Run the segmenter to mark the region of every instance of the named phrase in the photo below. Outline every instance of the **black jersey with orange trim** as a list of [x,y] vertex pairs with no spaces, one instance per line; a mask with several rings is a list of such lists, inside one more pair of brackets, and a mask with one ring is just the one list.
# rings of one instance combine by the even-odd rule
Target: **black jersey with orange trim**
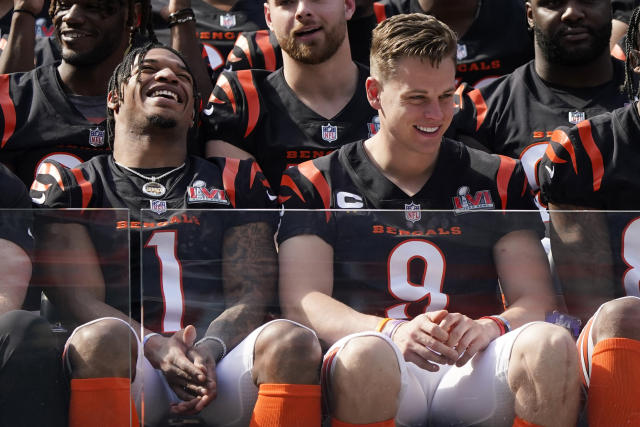
[[29,72],[0,75],[0,161],[10,164],[14,172],[26,185],[30,185],[34,178],[38,165],[47,159],[54,159],[68,167],[72,167],[98,154],[102,154],[108,151],[105,133],[105,122],[98,124],[91,123],[74,107],[62,88],[55,64],[35,68]]
[[624,79],[624,63],[612,58],[614,69],[613,79],[600,86],[588,88],[570,88],[554,86],[542,80],[536,72],[534,62],[532,61],[487,86],[476,89],[462,85],[455,94],[458,109],[453,119],[449,134],[454,136],[468,135],[486,147],[490,152],[520,159],[533,189],[537,191],[538,185],[536,167],[545,150],[551,134],[558,126],[566,126],[624,106],[628,99],[621,89]]
[[[267,28],[264,16],[263,3],[252,0],[237,0],[229,11],[223,11],[202,0],[191,0],[191,8],[194,12],[196,19],[196,37],[201,44],[203,56],[206,60],[214,82],[225,63],[227,57],[240,33],[250,31]],[[166,4],[166,0],[151,0],[154,13],[154,30],[160,42],[171,46],[171,31],[166,22],[160,16],[160,11]]]
[[[298,235],[317,235],[334,248],[334,297],[361,312],[389,317],[412,317],[425,310],[435,310],[443,308],[475,317],[504,311],[496,289],[497,274],[493,259],[493,247],[502,236],[514,230],[531,229],[542,236],[543,228],[537,212],[499,212],[504,209],[535,209],[525,175],[518,160],[470,149],[455,140],[444,139],[433,174],[422,189],[411,198],[388,180],[370,160],[361,141],[350,144],[327,156],[307,162],[287,170],[283,175],[279,198],[285,207],[277,238],[281,242]],[[333,209],[329,211],[299,211],[295,209]]]
[[[538,170],[542,197],[545,202],[610,211],[629,210],[640,211],[640,169],[640,118],[636,103],[582,122],[571,128],[562,127],[555,131]],[[620,296],[626,294],[640,296],[639,274],[640,258],[638,247],[640,240],[640,214],[627,212],[607,215],[612,252],[616,257],[617,275],[622,281]]]
[[[472,24],[469,28],[458,40],[457,63],[456,79],[458,84],[465,82],[476,87],[480,87],[500,76],[508,74],[534,57],[533,39],[529,33],[526,18],[525,3],[521,0],[492,0],[479,2],[479,8]],[[381,0],[374,3],[374,9],[379,20],[395,15],[405,13],[425,13],[420,6],[418,0]]]
[[[274,71],[282,66],[282,52],[275,35],[267,29],[241,33],[228,56],[226,62],[225,69],[235,71],[247,69],[260,69],[270,71]],[[352,59],[368,66],[372,31],[378,23],[375,15],[365,16],[347,21],[347,25],[350,48]]]
[[33,238],[30,231],[32,220],[31,207],[31,201],[25,185],[5,166],[0,163],[0,239],[11,241],[25,250],[29,254],[33,248]]
[[205,110],[202,131],[206,140],[223,140],[248,152],[256,158],[273,188],[277,188],[283,171],[288,167],[327,154],[344,144],[376,134],[378,123],[377,112],[370,105],[366,97],[365,83],[369,70],[358,63],[359,76],[356,89],[349,103],[334,117],[327,119],[314,112],[299,99],[285,81],[282,68],[270,74],[264,70],[243,70],[235,72],[224,71],[219,78],[208,105]]
[[[97,156],[73,169],[68,169],[53,161],[42,163],[31,189],[32,200],[41,199],[44,207],[109,208],[129,208],[129,220],[97,221],[89,228],[95,247],[108,245],[124,233],[130,233],[132,316],[139,321],[140,281],[140,256],[142,256],[142,278],[145,327],[158,332],[172,332],[191,323],[205,330],[210,321],[224,310],[221,276],[222,245],[226,230],[246,223],[266,221],[274,226],[277,213],[273,212],[250,211],[239,214],[233,209],[252,208],[260,209],[275,207],[264,176],[254,161],[218,158],[206,160],[192,156],[187,159],[185,167],[160,181],[167,189],[165,196],[154,198],[148,197],[140,190],[147,181],[118,166],[111,155]],[[113,275],[121,272],[109,262],[102,267],[107,286],[107,302],[127,313],[126,301],[117,289],[109,288],[109,283],[118,283]],[[137,170],[144,175],[158,175],[171,168]],[[183,296],[183,305],[173,300],[164,300],[163,295]],[[172,266],[179,274],[170,274]]]

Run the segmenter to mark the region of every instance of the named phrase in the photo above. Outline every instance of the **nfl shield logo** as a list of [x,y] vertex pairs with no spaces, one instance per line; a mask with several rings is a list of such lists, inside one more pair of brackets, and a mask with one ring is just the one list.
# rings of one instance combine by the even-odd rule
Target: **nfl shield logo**
[[91,146],[98,147],[104,145],[104,139],[105,131],[101,130],[101,129],[97,127],[94,129],[89,129],[90,131],[89,139],[89,143]]
[[460,60],[461,60],[467,57],[468,54],[467,51],[466,45],[462,44],[458,44],[457,47],[457,59]]
[[580,122],[585,120],[586,117],[585,112],[575,111],[573,112],[569,112],[568,115],[568,121],[574,125]]
[[220,16],[220,25],[226,28],[230,28],[235,26],[236,24],[236,16],[228,13]]
[[337,127],[332,125],[329,122],[326,126],[321,126],[322,138],[324,140],[328,142],[332,142],[338,139],[337,131]]
[[411,204],[405,204],[405,218],[413,223],[418,222],[421,218],[420,204],[414,204],[412,201]]
[[376,134],[379,130],[380,126],[380,119],[378,115],[372,117],[372,121],[367,124],[368,128],[368,134],[369,138],[370,138]]
[[167,210],[167,205],[166,201],[162,200],[150,200],[150,209],[157,214],[160,215],[166,212]]

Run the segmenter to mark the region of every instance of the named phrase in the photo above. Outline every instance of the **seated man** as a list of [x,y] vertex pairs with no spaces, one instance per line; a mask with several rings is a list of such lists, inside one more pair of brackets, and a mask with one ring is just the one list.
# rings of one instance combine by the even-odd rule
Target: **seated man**
[[[372,138],[347,145],[330,155],[285,171],[280,196],[285,208],[279,233],[280,287],[281,306],[287,317],[312,327],[326,349],[321,381],[328,396],[334,427],[356,424],[394,425],[521,425],[570,426],[576,422],[579,398],[577,359],[570,335],[560,327],[539,321],[555,307],[549,268],[539,237],[544,230],[536,212],[525,216],[490,210],[535,209],[522,167],[516,160],[474,150],[444,136],[454,109],[456,35],[439,20],[424,14],[396,15],[382,22],[374,31],[371,54],[372,73],[366,84],[369,103],[380,112],[380,131]],[[335,208],[334,212],[291,212],[289,208]],[[498,278],[507,304],[506,311],[496,292]],[[451,209],[455,211],[420,213],[420,209]],[[401,211],[364,211],[370,208]]]
[[[638,212],[593,212],[593,210],[640,210],[640,174],[637,167],[640,157],[638,142],[640,138],[640,104],[636,101],[630,105],[582,122],[571,128],[563,127],[556,130],[538,169],[542,199],[549,204],[551,223],[551,247],[570,314],[580,318],[585,326],[578,340],[583,380],[588,399],[588,420],[590,426],[619,425],[637,425],[640,421],[640,402],[637,397],[640,385],[640,281],[638,271],[640,264]],[[636,8],[629,24],[626,89],[632,99],[638,96],[638,84],[631,71],[640,72],[640,64],[638,26],[640,22],[640,9]]]
[[[247,425],[252,415],[256,425],[287,425],[294,418],[304,425],[320,425],[318,373],[321,352],[315,334],[307,328],[282,319],[262,326],[266,307],[274,298],[276,271],[272,212],[224,215],[226,208],[270,208],[273,202],[263,174],[254,162],[217,158],[209,162],[187,154],[187,133],[193,125],[199,103],[193,76],[178,52],[161,45],[150,45],[130,52],[111,78],[108,100],[109,136],[114,155],[99,156],[69,171],[53,161],[42,164],[30,192],[33,198],[44,198],[44,207],[129,208],[131,220],[108,224],[107,228],[90,229],[73,222],[48,223],[41,236],[43,248],[69,247],[85,258],[72,269],[49,264],[49,276],[59,283],[51,300],[64,309],[79,323],[88,322],[77,328],[67,342],[65,361],[72,371],[70,426],[87,426],[97,417],[114,426],[129,424],[129,366],[134,366],[132,392],[139,414],[142,409],[141,394],[144,390],[144,425],[155,425],[165,422],[169,413],[197,414],[209,425]],[[140,279],[144,286],[142,302],[144,316],[132,308],[132,320],[127,314],[127,302],[114,299],[114,268],[103,268],[86,258],[113,233],[131,233],[132,307],[140,307]],[[153,207],[153,222],[143,216],[140,210]]]

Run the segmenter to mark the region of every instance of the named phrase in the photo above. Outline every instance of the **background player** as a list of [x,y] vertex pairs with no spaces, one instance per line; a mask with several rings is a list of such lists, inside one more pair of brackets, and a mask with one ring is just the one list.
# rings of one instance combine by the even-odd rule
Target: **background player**
[[5,166],[0,165],[0,260],[2,275],[0,286],[0,425],[24,427],[38,425],[62,427],[67,425],[66,415],[67,397],[66,388],[62,379],[59,353],[49,324],[37,315],[20,310],[31,277],[32,267],[30,255],[33,249],[31,204],[26,188]]
[[369,72],[367,68],[352,61],[346,30],[346,21],[352,16],[355,5],[353,0],[329,0],[325,2],[298,0],[287,2],[270,0],[264,4],[267,23],[283,48],[283,67],[273,73],[257,70],[246,70],[222,73],[205,111],[204,130],[207,156],[221,155],[239,158],[254,157],[261,166],[273,188],[277,188],[282,173],[286,167],[316,157],[324,155],[343,144],[376,133],[375,111],[369,106],[364,95],[364,84]]
[[[542,228],[536,213],[521,218],[487,210],[534,208],[523,171],[515,160],[468,149],[461,143],[443,137],[453,114],[456,41],[454,33],[444,24],[425,14],[408,14],[386,19],[374,30],[371,59],[372,75],[367,81],[367,98],[380,113],[380,131],[372,138],[343,146],[339,151],[287,170],[283,176],[280,197],[285,209],[279,231],[280,295],[284,315],[314,328],[326,349],[322,382],[329,395],[334,426],[357,424],[397,425],[526,425],[567,426],[576,423],[578,400],[577,360],[569,334],[557,326],[541,323],[523,325],[542,318],[554,305],[548,265],[537,235]],[[498,276],[508,306],[505,311],[496,300],[496,285]],[[339,212],[300,213],[289,208],[343,209]],[[449,209],[456,208],[456,214],[433,212],[420,216],[420,209]],[[364,210],[368,208],[401,210],[392,212]],[[460,402],[474,402],[473,408]]]
[[[120,426],[129,421],[128,400],[129,362],[137,362],[132,389],[140,410],[140,387],[144,383],[145,423],[152,426],[164,421],[168,413],[199,413],[208,424],[247,425],[260,387],[260,397],[253,415],[257,425],[290,425],[292,418],[304,425],[320,425],[320,393],[317,376],[320,352],[314,332],[287,321],[278,320],[249,334],[264,321],[265,308],[274,295],[276,269],[272,225],[274,214],[223,215],[220,209],[271,207],[266,181],[254,162],[219,158],[209,162],[187,154],[187,133],[196,116],[198,103],[193,78],[183,59],[169,48],[157,44],[132,51],[114,73],[109,90],[110,133],[113,137],[114,155],[99,156],[69,171],[53,161],[42,164],[32,188],[32,198],[43,197],[47,207],[129,208],[132,222],[107,223],[106,228],[86,228],[74,222],[51,223],[42,234],[43,249],[70,247],[82,261],[75,270],[58,264],[48,265],[50,276],[59,286],[52,301],[67,310],[80,325],[69,339],[66,348],[67,360],[73,371],[70,420],[72,426],[88,425],[96,416]],[[131,233],[132,272],[143,270],[144,340],[138,340],[132,330],[140,333],[140,278],[133,275],[132,321],[127,314],[127,301],[117,300],[113,267],[102,270],[91,256],[112,234]],[[140,214],[140,208],[155,206],[150,218]],[[175,263],[181,266],[179,278],[170,274]],[[119,405],[113,405],[104,397],[114,394]],[[147,243],[139,247],[140,237]],[[168,247],[169,258],[162,257]]]
[[[542,199],[549,203],[551,218],[551,240],[554,259],[558,268],[568,308],[572,314],[580,317],[586,325],[578,341],[584,385],[588,391],[588,420],[590,426],[637,424],[640,420],[640,404],[638,400],[640,377],[637,362],[640,357],[640,284],[636,270],[640,259],[637,212],[592,212],[593,209],[613,211],[624,210],[640,210],[637,193],[640,189],[640,176],[637,169],[640,153],[637,141],[640,136],[639,106],[637,101],[628,106],[579,123],[574,127],[556,129],[539,168]],[[640,71],[638,28],[640,17],[640,9],[635,9],[631,19],[627,39],[627,89],[632,99],[638,96],[638,86],[631,73]]]

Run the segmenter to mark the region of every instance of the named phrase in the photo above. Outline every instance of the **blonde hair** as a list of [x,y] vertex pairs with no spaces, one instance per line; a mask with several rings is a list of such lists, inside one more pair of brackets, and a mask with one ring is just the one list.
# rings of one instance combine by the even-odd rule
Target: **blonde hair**
[[373,31],[370,55],[370,67],[371,75],[380,79],[385,80],[391,76],[396,70],[397,62],[404,57],[410,57],[417,58],[423,61],[428,60],[432,66],[439,66],[443,59],[451,58],[455,64],[457,49],[457,38],[454,32],[444,23],[432,16],[420,13],[394,15],[379,23]]

